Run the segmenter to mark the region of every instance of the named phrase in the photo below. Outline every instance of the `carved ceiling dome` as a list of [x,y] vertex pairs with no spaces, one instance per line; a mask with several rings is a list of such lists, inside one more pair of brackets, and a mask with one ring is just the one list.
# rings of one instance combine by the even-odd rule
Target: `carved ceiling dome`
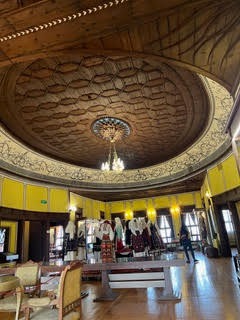
[[7,111],[2,106],[1,115],[2,121],[11,133],[39,152],[58,159],[85,167],[98,169],[105,158],[108,151],[108,144],[96,136],[91,129],[92,123],[97,119],[103,117],[117,117],[130,124],[131,132],[127,138],[118,142],[117,147],[118,153],[127,165],[127,169],[135,169],[155,165],[178,155],[188,148],[200,137],[208,123],[209,109],[208,98],[202,83],[197,75],[178,67],[173,67],[165,63],[157,64],[149,59],[126,57],[89,56],[83,57],[66,57],[61,57],[35,61],[27,66],[25,64],[19,67],[19,74],[9,72],[9,83],[15,81],[15,85],[7,92],[10,100]]

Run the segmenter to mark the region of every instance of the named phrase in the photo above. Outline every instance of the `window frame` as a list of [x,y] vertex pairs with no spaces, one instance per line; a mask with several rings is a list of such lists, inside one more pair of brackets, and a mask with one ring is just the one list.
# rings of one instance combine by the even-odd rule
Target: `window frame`
[[[181,221],[183,221],[186,226],[187,227],[190,234],[190,237],[193,242],[197,242],[201,241],[201,235],[199,223],[198,215],[194,208],[190,211],[191,210],[187,208],[184,210],[182,210],[181,215]],[[189,221],[190,219],[194,222],[191,224],[187,223],[187,218],[185,217],[189,217]],[[192,214],[195,218],[195,219],[192,218]],[[194,231],[197,230],[197,233]]]
[[[171,243],[175,236],[173,225],[173,219],[169,209],[157,209],[156,212],[157,225],[158,225],[160,232],[161,237],[164,243],[167,244],[167,243]],[[169,226],[162,228],[161,229],[162,217],[165,218],[165,223],[168,223]],[[170,236],[166,236],[167,234],[167,230],[169,230],[170,228]]]

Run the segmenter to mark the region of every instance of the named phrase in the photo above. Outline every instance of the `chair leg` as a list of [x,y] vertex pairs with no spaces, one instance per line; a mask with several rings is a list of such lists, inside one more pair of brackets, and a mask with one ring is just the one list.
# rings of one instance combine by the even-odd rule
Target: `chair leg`
[[21,306],[23,295],[23,291],[22,287],[17,287],[16,290],[16,296],[17,300],[16,313],[15,320],[18,320],[19,318],[19,317]]
[[30,318],[30,313],[32,310],[33,309],[28,306],[23,306],[22,310],[24,314],[24,318],[25,320],[29,320]]

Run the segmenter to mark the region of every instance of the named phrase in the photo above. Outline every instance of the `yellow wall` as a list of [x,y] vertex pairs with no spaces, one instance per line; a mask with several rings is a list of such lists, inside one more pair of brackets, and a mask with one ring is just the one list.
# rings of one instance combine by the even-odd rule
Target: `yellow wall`
[[[212,197],[213,196],[218,195],[235,188],[239,186],[240,184],[240,179],[235,158],[234,157],[232,153],[230,156],[216,166],[212,168],[207,171],[207,177],[206,181],[205,181],[202,189],[207,189],[208,187]],[[207,181],[208,185],[207,187],[206,183]]]
[[1,206],[17,209],[23,209],[24,207],[24,184],[21,182],[14,180],[6,178],[3,178],[1,188],[2,186],[1,202]]
[[240,179],[235,158],[233,154],[232,154],[223,161],[216,166],[208,170],[201,189],[201,197],[204,201],[206,208],[210,207],[209,206],[209,200],[205,193],[208,193],[210,197],[224,193],[230,190],[240,186]]
[[[195,208],[201,208],[202,206],[200,191],[198,192],[193,192],[173,195],[165,196],[161,196],[153,198],[147,198],[127,200],[111,202],[102,202],[83,197],[74,193],[70,193],[70,206],[81,207],[83,210],[83,216],[89,218],[93,218],[100,219],[100,210],[106,213],[105,219],[111,219],[111,213],[125,213],[125,219],[131,219],[133,216],[133,212],[136,211],[146,210],[148,216],[151,220],[155,220],[156,216],[156,209],[169,208],[174,205],[183,206],[187,206],[192,205],[197,207]],[[180,213],[172,214],[175,233],[176,235],[180,228]]]
[[[0,199],[0,206],[10,208],[21,210],[26,210],[44,212],[67,212],[68,210],[69,198],[67,189],[51,188],[44,186],[28,184],[24,182],[13,179],[7,177],[1,176],[0,183],[1,190]],[[1,226],[9,227],[9,246],[8,250],[12,252],[16,252],[17,234],[17,222],[2,220],[0,222]],[[46,203],[41,203],[41,200],[46,200]]]
[[154,199],[154,201],[156,208],[167,208],[171,206],[170,199],[168,196],[161,196],[163,197],[158,197]]
[[70,193],[70,208],[74,208],[75,206],[75,209],[80,208],[81,208],[83,213],[83,217],[91,218],[96,219],[100,219],[100,211],[102,211],[106,213],[106,210],[105,203],[97,200],[95,200],[78,195],[71,192]]
[[236,161],[234,156],[230,156],[222,163],[223,169],[224,179],[226,191],[237,187],[240,185],[240,179],[237,167]]
[[[26,188],[26,210],[35,211],[47,212],[48,210],[48,201],[47,203],[48,197],[48,191],[46,187],[37,186],[33,185],[27,185]],[[46,203],[41,203],[42,200],[46,201]]]
[[[12,208],[22,210],[38,211],[47,212],[67,212],[69,204],[69,194],[68,189],[62,188],[53,188],[43,185],[38,184],[38,185],[29,184],[22,181],[17,180],[2,176],[0,182],[1,186],[0,205],[4,207]],[[43,204],[42,200],[47,201]]]
[[67,190],[65,189],[50,189],[49,192],[49,210],[47,211],[54,212],[67,212],[69,209],[69,195]]
[[221,165],[218,166],[213,168],[208,171],[208,177],[209,185],[211,190],[211,194],[214,195],[219,194],[223,192],[225,188],[223,178]]

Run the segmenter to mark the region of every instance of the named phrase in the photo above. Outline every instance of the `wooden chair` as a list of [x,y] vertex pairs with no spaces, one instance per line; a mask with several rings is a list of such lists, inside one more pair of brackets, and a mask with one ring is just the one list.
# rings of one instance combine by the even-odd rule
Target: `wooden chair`
[[39,264],[34,262],[30,260],[30,261],[17,267],[14,275],[20,279],[20,283],[24,290],[24,293],[30,295],[28,296],[32,296],[36,295],[40,296],[40,282],[41,272]]
[[36,320],[44,319],[51,320],[75,320],[80,319],[81,293],[81,281],[82,263],[76,262],[68,265],[63,271],[60,278],[57,295],[55,299],[51,300],[50,297],[31,298],[23,305],[23,309],[25,316],[25,320],[29,320],[30,318]]
[[0,312],[15,312],[16,316],[15,315],[15,320],[19,320],[20,311],[21,303],[22,303],[23,291],[20,285],[20,282],[18,278],[13,276],[4,275],[0,277]]

